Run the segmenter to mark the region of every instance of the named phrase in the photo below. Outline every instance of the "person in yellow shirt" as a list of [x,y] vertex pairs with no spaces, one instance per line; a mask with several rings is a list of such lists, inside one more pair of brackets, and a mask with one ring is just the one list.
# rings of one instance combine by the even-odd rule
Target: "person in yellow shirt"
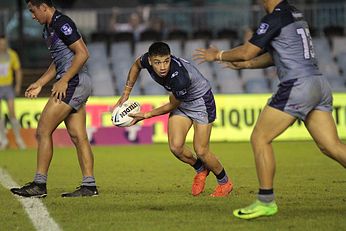
[[[23,149],[27,148],[20,134],[20,130],[21,126],[16,118],[15,112],[14,101],[15,96],[20,94],[22,79],[22,73],[21,68],[20,61],[16,52],[8,47],[8,43],[5,35],[0,35],[0,150],[7,148],[9,142],[8,141],[6,133],[5,119],[1,112],[1,101],[5,100],[7,104],[9,117],[13,130],[18,148]],[[15,85],[13,88],[13,77],[15,77]]]

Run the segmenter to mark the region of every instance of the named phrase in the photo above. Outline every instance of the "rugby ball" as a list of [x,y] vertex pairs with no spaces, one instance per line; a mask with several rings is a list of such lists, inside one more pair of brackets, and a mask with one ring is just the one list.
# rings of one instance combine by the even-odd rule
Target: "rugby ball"
[[140,112],[140,105],[138,102],[131,100],[126,100],[122,105],[115,108],[112,113],[112,118],[111,118],[113,125],[120,127],[124,127],[130,125],[133,120],[133,118],[127,115],[131,113],[133,113],[132,114]]

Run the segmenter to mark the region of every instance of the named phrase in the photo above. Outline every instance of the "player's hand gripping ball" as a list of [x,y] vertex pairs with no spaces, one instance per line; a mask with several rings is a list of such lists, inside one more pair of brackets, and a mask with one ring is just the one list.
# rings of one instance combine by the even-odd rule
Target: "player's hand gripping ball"
[[129,125],[130,125],[134,118],[133,118],[127,115],[130,114],[134,114],[140,112],[140,105],[138,102],[131,100],[126,100],[122,105],[115,108],[112,113],[112,118],[111,118],[113,125],[120,127],[125,127]]

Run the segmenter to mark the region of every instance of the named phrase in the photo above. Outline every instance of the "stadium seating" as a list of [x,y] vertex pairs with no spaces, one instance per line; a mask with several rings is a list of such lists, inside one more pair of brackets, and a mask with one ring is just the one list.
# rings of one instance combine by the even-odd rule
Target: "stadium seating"
[[174,39],[165,41],[170,47],[171,51],[172,54],[178,57],[182,57],[183,56],[183,52],[182,41],[178,39]]
[[341,52],[343,53],[338,54],[337,58],[336,56],[338,66],[339,66],[341,70],[344,77],[346,78],[346,52]]
[[209,41],[209,45],[216,46],[218,49],[223,50],[227,50],[231,48],[231,40],[229,39],[224,38],[222,39],[213,39]]
[[246,82],[245,83],[245,87],[246,93],[267,93],[271,92],[269,88],[269,84],[267,79],[261,78],[263,79],[251,79]]
[[155,81],[151,79],[150,82],[148,80],[147,84],[143,85],[143,93],[146,95],[166,95],[167,93],[167,91],[160,85],[153,82]]
[[332,54],[336,57],[341,53],[346,52],[346,40],[344,36],[334,36],[330,39],[332,40],[332,45],[333,49],[332,50]]
[[[162,40],[169,44],[174,55],[184,58],[195,64],[201,73],[210,81],[215,93],[271,92],[277,89],[277,79],[260,70],[233,71],[229,69],[222,69],[220,65],[216,63],[198,65],[192,59],[192,54],[196,48],[214,45],[220,49],[225,50],[240,44],[244,33],[244,28],[252,28],[264,12],[256,6],[255,1],[245,0],[233,0],[177,1],[170,0],[166,1],[144,1],[161,4],[148,4],[143,9],[125,8],[118,9],[110,8],[88,10],[80,9],[66,9],[66,13],[72,17],[79,26],[90,52],[90,58],[87,65],[93,80],[94,86],[93,95],[120,94],[125,83],[129,69],[135,58],[147,51],[148,47],[153,41]],[[345,86],[344,81],[346,77],[346,44],[344,15],[344,3],[326,4],[303,4],[298,6],[302,8],[310,27],[310,33],[313,37],[313,41],[320,70],[329,81],[335,91],[341,91]],[[18,17],[14,15],[9,24],[11,46],[19,52],[24,69],[35,69],[48,67],[50,61],[49,54],[41,38],[32,40],[31,36],[40,34],[41,28],[24,26],[25,37],[24,41],[15,41],[17,30],[14,26]],[[158,94],[162,89],[157,89],[152,86],[152,81],[143,71],[133,92],[137,94]],[[138,13],[142,20],[142,28],[137,31],[120,30],[115,28],[112,23],[126,24],[132,12]],[[118,4],[118,1],[107,1],[111,6]],[[30,18],[30,13],[26,10],[23,18]],[[161,27],[155,27],[157,21],[162,22]],[[120,1],[127,5],[132,1]],[[113,22],[112,20],[115,15],[117,20]],[[105,6],[105,1],[99,4]],[[175,7],[169,6],[176,3]]]
[[96,42],[88,45],[90,56],[89,61],[88,59],[87,65],[89,72],[91,76],[93,89],[93,95],[98,96],[104,96],[115,95],[115,88],[111,70],[109,64],[107,53],[106,44],[101,42]]
[[345,81],[345,79],[340,76],[326,76],[328,81],[330,84],[333,92],[346,92]]
[[[212,44],[220,49],[226,50],[238,43],[236,39],[237,35],[233,30],[223,30],[214,38],[210,32],[201,30],[196,31],[189,37],[186,31],[180,30],[175,30],[167,33],[165,41],[171,46],[172,54],[184,58],[196,65],[198,69],[211,83],[214,93],[228,94],[247,93],[269,93],[275,91],[279,82],[276,76],[275,69],[268,71],[269,68],[264,71],[260,69],[250,70],[234,71],[230,69],[224,69],[223,66],[217,63],[205,63],[198,65],[192,58],[192,53],[198,48],[205,48]],[[98,76],[94,86],[94,95],[121,94],[130,68],[135,59],[147,51],[150,45],[158,35],[157,34],[147,35],[143,41],[134,42],[132,33],[113,33],[106,39],[101,35],[94,35],[95,42],[88,44],[91,55],[88,66],[92,76]],[[322,36],[313,39],[317,59],[321,71],[331,84],[333,91],[346,91],[345,87],[346,71],[346,37],[334,36],[330,38]],[[146,71],[142,71],[139,77],[138,82],[132,92],[134,94],[157,95],[167,93],[162,87],[155,84],[149,75]],[[223,37],[224,34],[233,35],[230,37]],[[108,85],[102,89],[101,84]]]
[[169,32],[168,31],[167,39],[170,40],[187,40],[188,38],[188,33],[186,31],[177,29],[175,29],[173,30]]
[[218,91],[217,91],[213,93],[230,94],[235,94],[244,93],[243,85],[243,81],[242,80],[239,76],[239,71],[236,70],[226,69],[221,65],[219,64],[215,64],[214,63],[213,68],[216,74],[216,78],[218,85]]

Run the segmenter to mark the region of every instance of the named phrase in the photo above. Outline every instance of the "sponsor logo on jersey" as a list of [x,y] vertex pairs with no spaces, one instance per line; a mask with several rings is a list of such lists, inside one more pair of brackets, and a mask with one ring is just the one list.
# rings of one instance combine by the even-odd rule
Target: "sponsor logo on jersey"
[[269,24],[265,23],[261,23],[257,31],[257,33],[258,35],[265,34],[267,31],[269,27]]
[[184,90],[176,91],[176,95],[177,97],[181,96],[185,96],[183,95],[187,94],[187,90],[186,89],[182,89]]
[[66,35],[71,35],[73,31],[72,27],[67,23],[65,24],[61,27],[61,31]]

